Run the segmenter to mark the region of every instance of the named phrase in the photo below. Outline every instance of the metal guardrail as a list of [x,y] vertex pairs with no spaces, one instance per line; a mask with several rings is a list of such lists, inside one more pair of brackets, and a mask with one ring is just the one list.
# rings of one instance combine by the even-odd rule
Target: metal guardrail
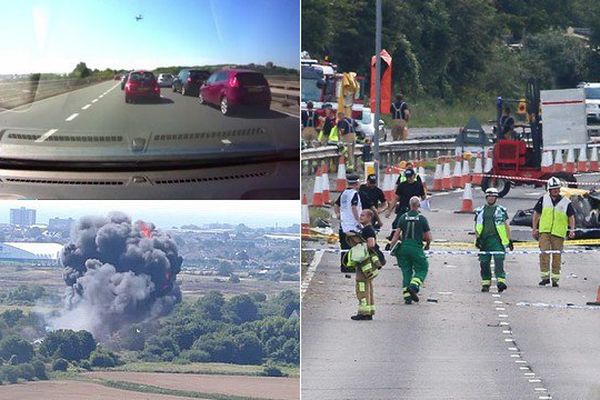
[[59,94],[67,92],[97,83],[104,81],[109,79],[87,78],[82,79],[68,79],[50,80],[28,81],[0,81],[0,107],[6,108],[10,108],[29,103]]
[[[447,138],[441,139],[437,138],[435,139],[413,139],[380,143],[380,149],[381,167],[397,165],[399,161],[404,160],[412,159],[417,152],[421,152],[421,155],[426,159],[443,155],[452,155],[455,148],[455,138]],[[322,147],[306,149],[301,151],[301,158],[303,162],[303,174],[307,175],[311,175],[315,172],[313,167],[323,161],[327,162],[332,161],[337,163],[340,152],[338,146],[326,146]],[[355,163],[362,156],[363,148],[363,144],[357,144],[355,148]]]

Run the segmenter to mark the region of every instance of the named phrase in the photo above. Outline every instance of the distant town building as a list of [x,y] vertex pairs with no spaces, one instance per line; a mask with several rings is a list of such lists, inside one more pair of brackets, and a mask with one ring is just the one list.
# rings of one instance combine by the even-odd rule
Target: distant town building
[[22,207],[18,209],[10,209],[10,225],[16,225],[24,227],[28,227],[36,223],[36,209],[29,209]]
[[76,221],[72,218],[50,218],[48,225],[48,231],[51,233],[60,233],[58,232],[66,233],[70,233],[72,224]]
[[22,262],[35,264],[52,265],[59,265],[60,253],[64,245],[57,243],[20,242],[5,242],[0,244],[0,262],[5,261]]

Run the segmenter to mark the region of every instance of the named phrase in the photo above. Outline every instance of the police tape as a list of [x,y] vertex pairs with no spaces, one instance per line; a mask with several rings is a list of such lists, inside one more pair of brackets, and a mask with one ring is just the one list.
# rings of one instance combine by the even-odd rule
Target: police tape
[[[552,250],[524,250],[502,251],[491,251],[469,250],[424,250],[425,255],[474,255],[478,256],[483,255],[524,255],[537,254],[535,255],[544,254],[575,254],[596,253],[600,252],[600,249],[591,249],[587,248],[585,249],[574,249]],[[339,254],[348,252],[348,250],[329,248],[302,248],[302,251],[316,252],[339,253]],[[387,254],[391,254],[391,251],[382,250],[382,253]]]
[[[536,182],[541,183],[547,183],[549,179],[541,179],[529,177],[522,177],[507,175],[485,174],[472,174],[479,176],[493,178],[497,178],[516,181]],[[566,183],[569,185],[595,186],[600,186],[600,182],[578,182],[580,181],[574,182],[569,181],[564,183]]]

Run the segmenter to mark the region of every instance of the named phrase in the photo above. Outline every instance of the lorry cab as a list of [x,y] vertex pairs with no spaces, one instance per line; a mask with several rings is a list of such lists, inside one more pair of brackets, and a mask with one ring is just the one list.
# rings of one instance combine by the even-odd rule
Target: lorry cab
[[578,88],[583,88],[585,93],[585,98],[586,112],[587,120],[588,124],[600,124],[600,83],[582,83],[578,85]]

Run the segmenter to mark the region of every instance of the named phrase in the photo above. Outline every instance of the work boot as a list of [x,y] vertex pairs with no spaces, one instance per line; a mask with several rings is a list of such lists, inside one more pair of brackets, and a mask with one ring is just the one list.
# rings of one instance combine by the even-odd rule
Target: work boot
[[498,283],[497,286],[498,292],[501,293],[505,290],[507,289],[507,285],[504,283]]
[[368,315],[359,314],[351,316],[351,319],[356,321],[365,320],[371,320],[373,319],[371,315]]
[[483,285],[481,289],[481,292],[489,292],[490,286],[488,285]]
[[416,302],[419,302],[419,298],[417,294],[419,290],[419,288],[418,287],[414,285],[410,285],[408,288],[408,291],[412,300]]
[[552,287],[559,287],[558,281],[552,281]]
[[412,304],[412,299],[410,298],[405,298],[404,301],[405,304],[408,305]]
[[340,269],[341,272],[344,273],[351,273],[356,271],[354,270],[356,269],[345,266],[341,266]]
[[538,284],[540,286],[545,286],[549,284],[550,284],[550,279],[546,278],[542,279]]

